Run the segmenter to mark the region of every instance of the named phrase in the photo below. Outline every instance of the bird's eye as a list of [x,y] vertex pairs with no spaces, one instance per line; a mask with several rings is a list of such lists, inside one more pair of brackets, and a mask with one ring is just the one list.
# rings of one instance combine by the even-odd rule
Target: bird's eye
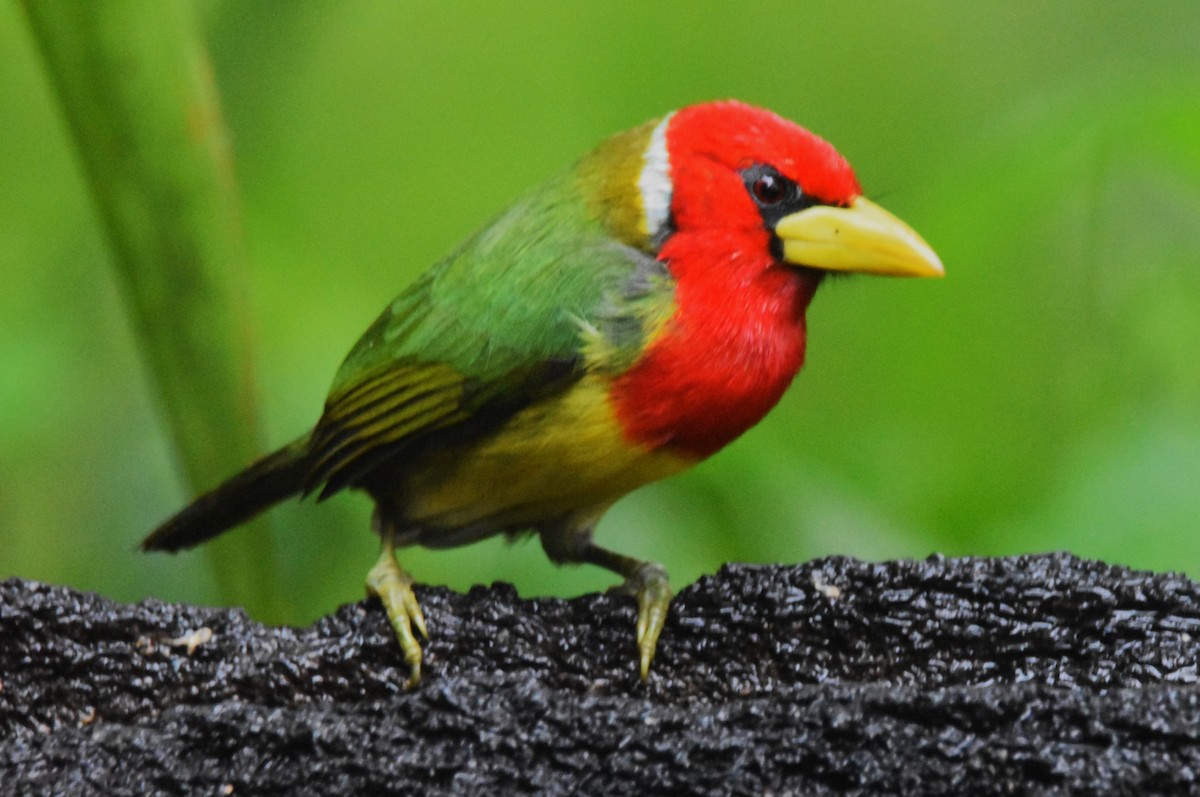
[[761,205],[775,205],[787,198],[789,192],[787,183],[782,177],[769,173],[765,173],[757,177],[752,184],[751,190],[754,197]]
[[772,231],[780,219],[790,214],[798,212],[817,204],[816,200],[804,194],[800,186],[772,166],[765,164],[754,164],[743,170],[741,176],[746,190],[756,206],[765,226]]

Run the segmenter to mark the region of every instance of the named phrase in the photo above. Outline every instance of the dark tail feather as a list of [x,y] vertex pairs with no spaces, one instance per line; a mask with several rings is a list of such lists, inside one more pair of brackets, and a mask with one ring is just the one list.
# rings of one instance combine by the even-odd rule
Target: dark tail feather
[[140,548],[146,551],[160,550],[173,552],[200,544],[248,520],[276,503],[301,492],[308,475],[309,465],[307,454],[308,440],[306,436],[257,461],[216,488],[202,496],[167,520],[142,541]]

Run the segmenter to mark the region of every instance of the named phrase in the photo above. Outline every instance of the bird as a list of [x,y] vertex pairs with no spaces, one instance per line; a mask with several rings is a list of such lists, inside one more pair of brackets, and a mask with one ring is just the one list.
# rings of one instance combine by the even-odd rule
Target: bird
[[197,498],[143,539],[143,550],[172,552],[198,545],[290,497],[315,495],[320,501],[349,488],[367,493],[374,502],[372,526],[380,538],[380,556],[367,575],[366,590],[381,601],[408,667],[408,685],[420,682],[426,621],[396,549],[413,545],[435,548],[462,546],[494,535],[537,536],[553,564],[592,564],[614,572],[637,602],[636,664],[646,682],[673,595],[664,567],[603,547],[593,539],[597,523],[617,500],[640,486],[678,474],[714,454],[757,423],[780,399],[805,361],[806,309],[827,275],[852,273],[918,277],[943,276],[944,267],[932,248],[904,222],[866,198],[848,161],[826,140],[768,110],[732,99],[692,104],[607,139],[568,168],[521,196],[403,289],[355,344],[336,373],[320,418],[311,430]]

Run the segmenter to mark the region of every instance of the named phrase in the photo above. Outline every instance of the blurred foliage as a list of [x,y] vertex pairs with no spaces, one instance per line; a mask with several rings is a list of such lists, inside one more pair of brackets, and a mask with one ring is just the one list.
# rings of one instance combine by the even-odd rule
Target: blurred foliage
[[[809,315],[809,363],[778,409],[739,442],[690,473],[631,495],[608,514],[598,536],[616,549],[665,562],[679,587],[727,560],[792,561],[835,552],[869,558],[1062,549],[1142,567],[1200,573],[1200,40],[1200,5],[1193,3],[793,3],[277,3],[234,1],[198,4],[242,186],[266,438],[279,445],[313,423],[340,359],[390,298],[411,278],[525,188],[566,165],[607,135],[692,101],[731,96],[767,106],[829,138],[854,164],[866,191],[919,230],[941,254],[949,272],[944,282],[844,279],[821,291]],[[27,26],[16,5],[0,3],[0,426],[0,572],[79,586],[124,599],[219,600],[199,556],[143,556],[132,549],[143,534],[188,499],[118,294],[100,221]],[[362,579],[376,552],[366,499],[354,495],[275,509],[290,620],[301,622],[362,594]],[[550,567],[537,544],[490,541],[463,550],[406,552],[404,562],[420,580],[464,588],[477,581],[513,580],[524,594],[573,594],[613,583],[603,571]]]
[[[198,493],[243,467],[259,450],[250,327],[246,298],[247,268],[228,138],[221,117],[210,65],[189,4],[161,4],[156,0],[124,0],[110,3],[33,3],[26,6],[28,19],[69,126],[111,248],[112,258],[149,376],[191,488]],[[239,535],[228,535],[204,547],[223,599],[246,606],[264,617],[278,616],[275,565],[267,523],[258,518]]]

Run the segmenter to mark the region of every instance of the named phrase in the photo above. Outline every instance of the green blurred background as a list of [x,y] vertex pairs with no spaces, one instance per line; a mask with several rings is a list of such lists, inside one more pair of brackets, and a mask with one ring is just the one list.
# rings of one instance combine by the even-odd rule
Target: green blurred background
[[[639,491],[616,506],[598,531],[605,545],[666,563],[678,587],[728,561],[793,562],[834,552],[872,559],[930,554],[1002,554],[1059,549],[1145,568],[1200,570],[1200,4],[1127,2],[887,3],[245,2],[196,3],[232,138],[243,199],[265,444],[280,445],[314,423],[333,373],[355,339],[407,281],[520,192],[569,163],[606,136],[693,101],[733,96],[771,108],[831,140],[854,164],[867,193],[920,230],[948,266],[945,281],[843,280],[824,288],[809,314],[809,364],[776,411],[735,445],[687,475]],[[188,498],[127,319],[102,229],[55,97],[19,5],[4,1],[0,14],[0,572],[94,590],[116,598],[217,602],[218,589],[202,555],[141,555],[136,541]],[[364,497],[345,494],[323,504],[288,504],[272,512],[288,621],[302,623],[362,595],[362,580],[377,551]],[[514,581],[523,594],[574,594],[611,585],[608,573],[549,566],[537,543],[489,541],[469,548],[404,555],[418,580],[461,588],[498,579]]]

